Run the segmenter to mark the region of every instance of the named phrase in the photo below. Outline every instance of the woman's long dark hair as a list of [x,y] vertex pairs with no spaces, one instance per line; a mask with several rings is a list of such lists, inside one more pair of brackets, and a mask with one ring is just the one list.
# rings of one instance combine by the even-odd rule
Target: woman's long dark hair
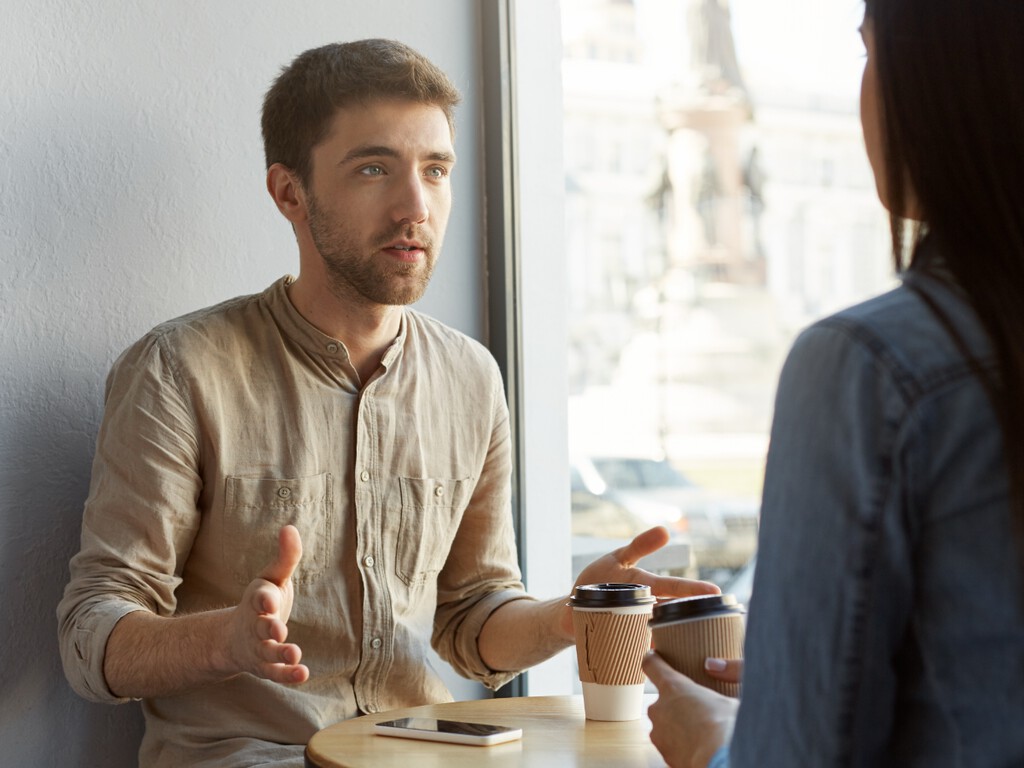
[[[912,261],[923,236],[931,241],[958,285],[965,291],[993,344],[999,373],[987,383],[1002,430],[1017,532],[1024,548],[1024,0],[866,0],[866,17],[874,32],[888,198],[892,212],[893,250],[897,269],[903,270],[907,251]],[[904,248],[904,223],[898,215],[908,190],[912,190],[926,222],[909,248]]]

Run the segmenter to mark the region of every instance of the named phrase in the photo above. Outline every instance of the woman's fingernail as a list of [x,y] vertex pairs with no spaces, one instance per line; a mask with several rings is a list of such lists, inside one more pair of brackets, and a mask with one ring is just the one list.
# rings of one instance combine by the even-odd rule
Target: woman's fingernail
[[725,660],[720,658],[706,658],[704,666],[707,671],[724,671],[727,665]]

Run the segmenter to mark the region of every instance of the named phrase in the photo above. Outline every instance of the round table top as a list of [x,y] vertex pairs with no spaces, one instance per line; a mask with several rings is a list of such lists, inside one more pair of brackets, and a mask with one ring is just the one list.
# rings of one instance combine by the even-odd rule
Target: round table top
[[[475,700],[421,706],[363,716],[331,725],[314,735],[306,749],[306,764],[315,768],[484,768],[491,766],[506,768],[665,768],[666,764],[649,740],[650,725],[645,709],[657,698],[649,693],[645,698],[644,713],[638,721],[604,722],[585,720],[582,696],[515,697]],[[523,739],[492,746],[470,746],[399,738],[377,735],[372,729],[374,722],[416,716],[521,727]]]

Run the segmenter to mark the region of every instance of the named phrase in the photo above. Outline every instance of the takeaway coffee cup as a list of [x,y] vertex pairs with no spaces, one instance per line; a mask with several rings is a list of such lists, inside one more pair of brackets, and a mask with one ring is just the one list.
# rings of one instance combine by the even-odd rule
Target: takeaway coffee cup
[[582,686],[586,719],[616,721],[640,719],[643,707],[644,676],[641,661],[650,646],[651,631],[648,625],[655,600],[648,586],[628,583],[604,583],[577,586],[571,596],[579,673]]
[[720,681],[707,674],[704,668],[705,658],[712,657],[731,659],[742,659],[745,627],[745,611],[733,595],[705,595],[667,601],[654,607],[650,624],[652,631],[654,648],[672,667],[698,683],[729,696],[739,697],[740,684]]

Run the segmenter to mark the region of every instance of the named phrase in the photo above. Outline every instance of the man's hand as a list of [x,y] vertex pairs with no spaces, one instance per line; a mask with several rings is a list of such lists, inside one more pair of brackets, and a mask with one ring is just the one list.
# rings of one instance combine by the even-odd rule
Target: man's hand
[[[574,586],[599,583],[636,583],[650,586],[653,595],[659,598],[668,599],[706,594],[717,594],[721,589],[709,582],[657,575],[644,569],[635,566],[638,561],[666,545],[670,537],[666,528],[658,526],[637,535],[630,543],[599,558],[582,570]],[[570,638],[574,636],[571,607],[565,606],[562,615],[561,628],[564,635]]]
[[[730,741],[739,704],[737,700],[720,694],[696,683],[672,668],[655,651],[649,651],[644,660],[644,671],[660,692],[658,699],[647,711],[652,725],[651,740],[670,768],[704,768],[718,749]],[[730,674],[738,669],[733,665]]]
[[[573,643],[575,639],[572,619],[572,608],[567,605],[567,596],[545,601],[511,600],[493,612],[482,627],[477,642],[483,662],[493,670],[520,670],[542,662]],[[711,583],[672,577],[662,577],[635,566],[640,559],[664,546],[669,540],[668,530],[657,526],[639,535],[627,545],[597,559],[581,572],[575,585],[612,582],[638,583],[650,586],[653,594],[661,599],[720,593],[719,588]]]
[[249,584],[238,606],[164,618],[146,610],[132,611],[119,620],[108,638],[103,670],[108,687],[117,697],[148,698],[173,695],[212,683],[216,683],[245,672],[280,683],[303,683],[309,678],[309,669],[300,663],[301,651],[297,645],[285,643],[294,594],[291,577],[302,555],[302,545],[297,529],[287,525],[280,530],[278,556]]
[[288,631],[287,624],[293,604],[294,592],[291,577],[302,556],[302,545],[299,533],[294,526],[289,525],[282,528],[279,534],[277,558],[265,567],[258,577],[249,584],[238,606],[232,610],[229,655],[231,664],[237,669],[275,682],[292,684],[305,682],[309,676],[309,668],[300,664],[301,650],[298,645],[286,643]]

